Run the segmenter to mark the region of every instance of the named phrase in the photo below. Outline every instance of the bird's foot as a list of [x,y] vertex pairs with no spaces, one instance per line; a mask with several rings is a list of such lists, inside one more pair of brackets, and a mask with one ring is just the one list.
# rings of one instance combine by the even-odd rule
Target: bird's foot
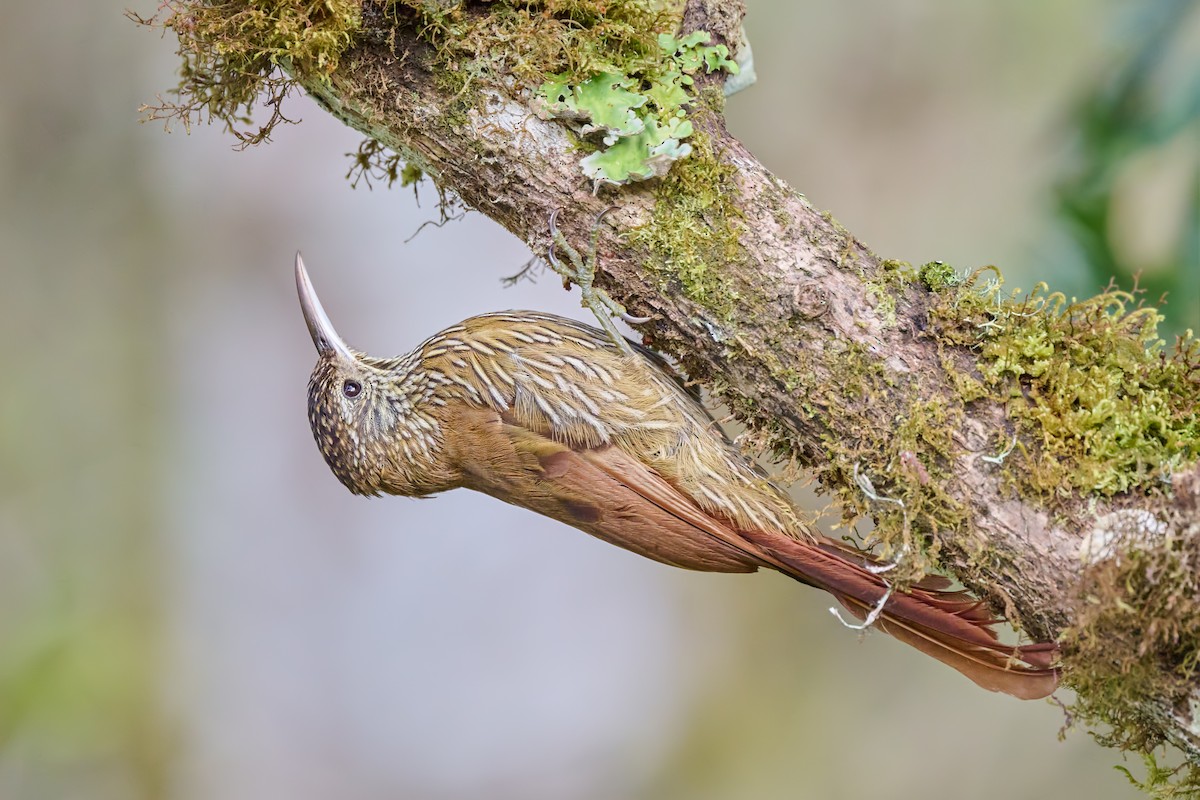
[[[559,208],[552,211],[549,221],[551,242],[547,252],[547,259],[551,266],[564,280],[564,286],[574,283],[581,289],[581,304],[592,311],[615,344],[626,352],[633,353],[630,343],[617,330],[611,318],[615,315],[629,323],[638,324],[649,321],[650,317],[635,317],[628,314],[624,307],[604,290],[594,286],[597,260],[597,249],[601,220],[614,208],[610,206],[602,211],[593,222],[588,252],[584,257],[570,244],[556,225]],[[556,250],[561,249],[570,264],[564,264],[558,260]]]

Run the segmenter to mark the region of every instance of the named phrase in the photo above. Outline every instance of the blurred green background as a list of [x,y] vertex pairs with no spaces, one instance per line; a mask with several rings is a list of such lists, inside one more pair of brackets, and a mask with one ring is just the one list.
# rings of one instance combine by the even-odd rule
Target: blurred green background
[[[352,191],[343,177],[359,138],[302,98],[272,145],[240,153],[214,127],[170,134],[137,122],[136,106],[174,83],[174,45],[123,20],[120,2],[5,2],[0,30],[0,334],[0,737],[0,799],[361,798],[909,798],[940,791],[956,798],[1136,796],[1111,766],[1121,759],[1078,732],[1056,742],[1063,715],[1055,706],[994,696],[880,635],[861,641],[829,618],[829,600],[777,576],[711,576],[672,571],[485,497],[461,492],[426,501],[353,498],[331,477],[312,443],[303,408],[312,347],[295,303],[290,258],[301,247],[333,320],[351,343],[379,355],[403,352],[425,336],[472,313],[511,307],[583,314],[553,280],[499,287],[529,257],[523,246],[479,214],[400,243],[435,213],[432,193]],[[762,160],[883,255],[919,262],[940,258],[964,269],[996,262],[1017,286],[1043,279],[1069,294],[1088,295],[1140,269],[1152,293],[1171,292],[1169,331],[1200,323],[1200,83],[1200,23],[1195,2],[864,0],[855,3],[751,0],[748,22],[760,83],[729,102],[730,125]]]

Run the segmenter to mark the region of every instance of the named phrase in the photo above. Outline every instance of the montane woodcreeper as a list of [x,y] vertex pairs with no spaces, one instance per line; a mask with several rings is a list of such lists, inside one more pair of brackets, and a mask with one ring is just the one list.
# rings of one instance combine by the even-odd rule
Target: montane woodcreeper
[[474,489],[563,522],[613,544],[672,566],[711,572],[751,572],[766,566],[830,593],[857,616],[951,666],[985,688],[1028,699],[1048,696],[1057,686],[1054,644],[1011,646],[999,643],[991,627],[998,621],[980,601],[934,577],[894,594],[867,554],[823,536],[801,520],[791,503],[726,437],[660,358],[640,348],[620,348],[602,331],[568,319],[538,312],[514,311],[474,316],[427,339],[408,355],[388,359],[372,357],[349,348],[335,332],[297,255],[295,271],[301,306],[319,357],[308,386],[308,414],[316,442],[333,473],[353,494],[423,496],[459,487]]

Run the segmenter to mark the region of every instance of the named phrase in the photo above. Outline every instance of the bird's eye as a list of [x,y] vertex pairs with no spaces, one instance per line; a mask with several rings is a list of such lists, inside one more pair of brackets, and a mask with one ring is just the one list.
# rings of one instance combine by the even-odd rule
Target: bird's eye
[[344,395],[348,398],[356,398],[361,392],[361,385],[359,382],[352,380],[346,380],[343,384],[342,390]]

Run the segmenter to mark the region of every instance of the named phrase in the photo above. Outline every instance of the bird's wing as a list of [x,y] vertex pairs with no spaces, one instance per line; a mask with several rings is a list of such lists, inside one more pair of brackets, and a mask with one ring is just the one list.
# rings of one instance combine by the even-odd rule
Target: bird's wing
[[[478,429],[472,440],[481,454],[468,457],[466,485],[564,522],[630,551],[668,564],[702,571],[745,572],[764,565],[829,592],[860,618],[868,616],[889,589],[883,579],[866,568],[863,560],[817,540],[806,541],[778,532],[739,528],[701,509],[694,500],[637,458],[614,446],[572,447],[487,409],[478,409],[470,424]],[[984,688],[1027,699],[1047,696],[1057,687],[1058,673],[1049,663],[1056,653],[1054,645],[1014,647],[999,643],[989,626],[997,620],[959,592],[942,592],[919,586],[889,595],[875,626],[954,668]]]
[[[632,481],[647,491],[650,485],[656,486],[656,499],[648,499],[619,477],[584,456],[617,450],[611,445],[577,449],[513,421],[512,416],[476,408],[463,413],[456,423],[471,430],[471,450],[454,455],[463,475],[462,485],[554,518],[632,552],[671,565],[696,570],[722,572],[752,572],[763,563],[699,527],[707,518],[687,506],[686,499],[645,467],[637,465],[642,477]],[[637,463],[625,456],[631,468]]]

